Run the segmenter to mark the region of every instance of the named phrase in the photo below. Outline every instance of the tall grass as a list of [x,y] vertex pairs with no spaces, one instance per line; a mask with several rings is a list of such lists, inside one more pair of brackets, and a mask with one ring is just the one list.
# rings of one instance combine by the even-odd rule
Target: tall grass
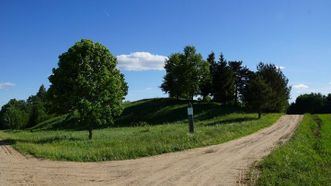
[[299,127],[294,136],[287,144],[283,145],[262,161],[260,165],[261,174],[256,185],[331,185],[331,115],[306,115],[302,123]]
[[87,140],[87,131],[76,131],[58,130],[56,131],[44,130],[32,132],[28,131],[0,131],[0,138],[12,142],[14,147],[21,152],[26,154],[30,154],[40,158],[44,158],[56,160],[85,161],[92,161],[115,160],[129,159],[176,151],[209,145],[218,144],[253,133],[260,129],[269,126],[277,120],[281,114],[268,114],[258,120],[256,114],[246,114],[237,113],[233,114],[228,114],[206,119],[197,120],[196,125],[196,133],[189,136],[186,121],[177,122],[159,125],[148,125],[146,122],[144,126],[134,127],[125,127],[94,130],[93,140]]

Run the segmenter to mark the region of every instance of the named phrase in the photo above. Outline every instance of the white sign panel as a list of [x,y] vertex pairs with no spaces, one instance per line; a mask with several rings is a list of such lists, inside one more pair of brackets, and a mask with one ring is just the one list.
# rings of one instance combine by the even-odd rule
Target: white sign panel
[[192,107],[188,107],[187,110],[188,115],[193,115],[193,108]]

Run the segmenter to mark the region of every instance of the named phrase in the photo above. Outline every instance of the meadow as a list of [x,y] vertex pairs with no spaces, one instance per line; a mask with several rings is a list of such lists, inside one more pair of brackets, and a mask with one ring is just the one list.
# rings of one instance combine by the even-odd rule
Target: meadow
[[258,167],[261,173],[257,182],[257,185],[331,185],[331,114],[315,115],[310,115],[306,114],[304,120],[297,130],[292,139],[287,143],[277,149],[260,163]]
[[[195,103],[195,121],[196,129],[193,135],[188,133],[186,114],[186,109],[187,103],[183,102],[177,102],[168,104],[174,100],[162,99],[157,99],[131,103],[127,105],[122,117],[116,123],[116,127],[100,129],[94,130],[93,140],[87,140],[87,131],[83,130],[65,129],[58,126],[69,124],[64,120],[65,116],[54,118],[41,124],[29,130],[11,131],[13,130],[0,131],[0,139],[4,140],[22,153],[32,155],[36,157],[57,160],[82,161],[95,161],[116,160],[131,159],[171,152],[222,143],[234,139],[253,133],[261,129],[272,125],[282,114],[265,114],[261,119],[257,119],[257,114],[253,113],[244,113],[238,110],[234,112],[232,108],[227,108],[214,103]],[[155,107],[156,102],[166,102],[162,107],[158,108]],[[134,112],[131,110],[137,110],[138,114],[133,117],[127,116]],[[124,123],[122,127],[120,123]]]

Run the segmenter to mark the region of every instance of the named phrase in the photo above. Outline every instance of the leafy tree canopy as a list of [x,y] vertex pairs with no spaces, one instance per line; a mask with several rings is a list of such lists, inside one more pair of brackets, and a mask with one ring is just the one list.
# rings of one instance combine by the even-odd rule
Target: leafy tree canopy
[[184,48],[183,53],[177,53],[170,55],[168,60],[166,61],[165,66],[166,74],[161,88],[164,92],[169,93],[169,96],[172,97],[188,99],[193,99],[193,96],[200,94],[200,86],[204,80],[206,81],[208,74],[208,68],[207,63],[203,61],[201,54],[197,53],[195,48],[192,46],[188,46]]
[[288,113],[293,114],[297,114],[312,113],[310,114],[319,113],[331,113],[331,94],[325,96],[319,93],[312,93],[308,94],[304,94],[297,97],[295,102],[291,104],[288,110]]
[[20,129],[24,128],[27,124],[29,119],[29,108],[26,102],[22,100],[11,99],[8,103],[3,106],[0,113],[0,128]]
[[99,43],[95,43],[90,40],[80,40],[66,52],[60,55],[59,59],[58,68],[53,68],[53,73],[49,78],[51,83],[49,91],[52,99],[52,103],[56,106],[57,112],[62,113],[70,112],[71,113],[77,112],[79,117],[79,122],[89,130],[89,137],[92,138],[92,129],[98,126],[113,124],[114,118],[115,117],[119,116],[123,110],[122,101],[127,92],[128,86],[124,79],[124,75],[116,68],[117,60],[106,47]]

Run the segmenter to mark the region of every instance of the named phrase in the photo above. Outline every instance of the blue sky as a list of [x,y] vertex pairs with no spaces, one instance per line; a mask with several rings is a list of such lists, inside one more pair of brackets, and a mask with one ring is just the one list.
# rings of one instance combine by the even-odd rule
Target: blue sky
[[313,92],[331,93],[331,10],[331,1],[314,0],[260,0],[235,0],[231,1],[211,0],[166,0],[162,1],[148,0],[114,1],[70,0],[38,1],[0,0],[0,106],[12,98],[25,99],[30,95],[35,94],[41,84],[49,85],[48,77],[51,73],[51,69],[57,66],[58,56],[82,38],[89,39],[102,43],[109,48],[113,55],[118,56],[120,69],[124,73],[129,86],[128,100],[135,100],[143,98],[165,96],[159,88],[165,73],[162,69],[162,59],[174,52],[179,52],[187,45],[194,45],[205,58],[211,51],[222,52],[228,60],[242,60],[249,68],[254,69],[257,63],[261,61],[284,67],[283,71],[293,87],[292,98],[302,93]]

